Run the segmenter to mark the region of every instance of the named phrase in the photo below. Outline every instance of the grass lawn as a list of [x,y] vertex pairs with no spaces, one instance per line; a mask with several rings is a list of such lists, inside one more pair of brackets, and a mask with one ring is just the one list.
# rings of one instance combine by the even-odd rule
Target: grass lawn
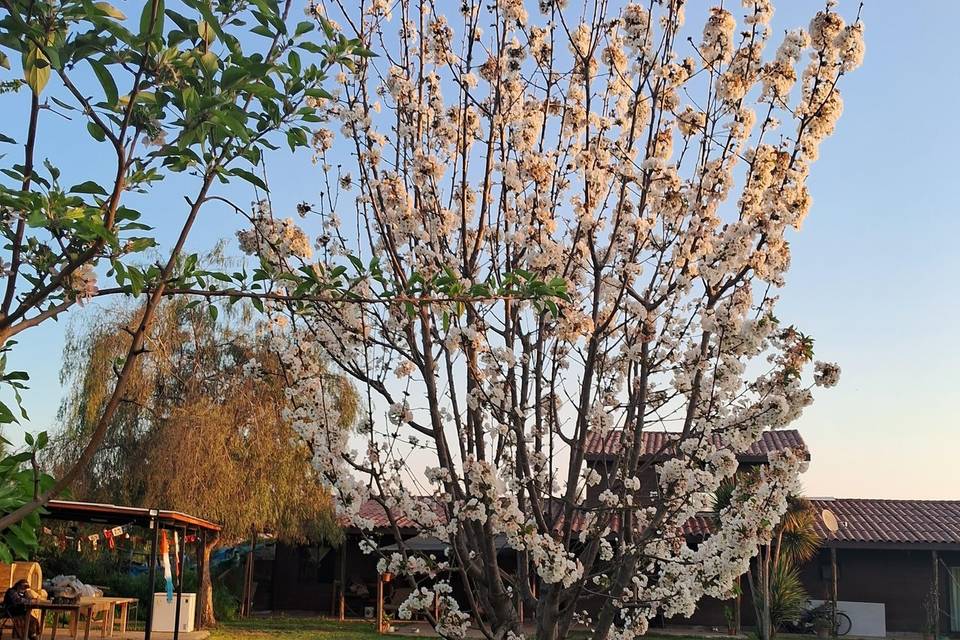
[[341,622],[312,617],[274,617],[260,618],[253,617],[244,620],[220,623],[216,630],[212,631],[210,640],[258,640],[270,638],[281,638],[285,640],[367,640],[389,638],[409,638],[415,636],[402,636],[394,634],[383,636],[377,634],[371,622]]
[[[271,617],[259,618],[255,617],[233,622],[222,622],[216,630],[212,631],[210,640],[265,640],[269,638],[279,638],[284,640],[385,640],[390,638],[409,639],[424,637],[394,634],[377,635],[371,622],[341,622],[315,617],[297,617]],[[649,640],[705,640],[700,638],[675,635],[658,635],[654,632],[645,637]],[[586,632],[579,631],[571,634],[570,640],[578,640],[587,636]]]

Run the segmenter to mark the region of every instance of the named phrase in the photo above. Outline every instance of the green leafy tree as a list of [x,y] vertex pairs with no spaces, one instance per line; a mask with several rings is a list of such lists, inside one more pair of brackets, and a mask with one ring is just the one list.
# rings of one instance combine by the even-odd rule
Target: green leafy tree
[[[35,437],[29,433],[25,435],[26,447],[22,452],[6,453],[0,458],[0,511],[12,510],[49,489],[54,479],[40,469],[38,454],[42,451],[47,444],[48,435],[42,432]],[[34,512],[24,519],[0,532],[0,562],[9,563],[16,557],[26,557],[38,544],[37,533],[40,523],[39,513]],[[0,442],[5,448],[11,446],[7,440],[0,438]]]
[[[94,458],[120,405],[163,297],[187,289],[215,290],[226,275],[200,271],[196,255],[185,255],[186,242],[202,209],[212,202],[227,202],[222,190],[225,184],[241,180],[265,191],[266,185],[256,173],[266,154],[285,142],[293,149],[307,145],[308,124],[316,120],[315,103],[327,97],[322,84],[334,64],[352,68],[355,56],[367,53],[320,19],[320,36],[313,34],[318,21],[290,21],[291,1],[185,0],[167,8],[162,0],[145,0],[131,19],[111,3],[88,0],[0,0],[0,65],[9,71],[0,81],[6,103],[0,141],[9,150],[0,157],[0,233],[4,238],[0,292],[0,344],[5,351],[14,347],[13,338],[95,296],[126,294],[141,298],[140,314],[123,341],[123,348],[108,372],[110,393],[88,431],[88,439],[53,483],[41,482],[39,492],[24,494],[8,483],[0,517],[0,532],[20,523],[76,479]],[[184,174],[194,181],[164,212],[163,229],[151,229],[131,204],[129,193],[145,193],[171,174]],[[19,395],[29,373],[7,370],[3,359],[0,382],[13,392],[19,412],[0,404],[0,427],[26,417]],[[106,172],[96,171],[103,163],[67,170],[63,162],[66,148],[84,140],[111,162]],[[174,236],[166,258],[144,267],[143,252],[156,246],[160,231]],[[67,138],[39,135],[53,115],[69,117]],[[10,553],[5,541],[0,539],[0,555]],[[19,556],[28,549],[12,547]],[[23,69],[12,70],[14,59]]]

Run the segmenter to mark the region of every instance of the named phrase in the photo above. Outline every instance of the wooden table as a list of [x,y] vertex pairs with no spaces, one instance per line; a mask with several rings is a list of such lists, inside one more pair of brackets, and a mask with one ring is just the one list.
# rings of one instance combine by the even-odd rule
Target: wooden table
[[[40,612],[40,635],[43,635],[47,612],[60,613],[65,612],[72,614],[69,631],[74,638],[78,638],[79,626],[79,617],[81,613],[86,613],[86,623],[84,629],[84,640],[88,640],[92,615],[92,605],[81,602],[73,603],[57,603],[47,600],[35,600],[26,605],[27,617],[35,610]],[[51,640],[55,640],[59,622],[55,616],[51,633]]]
[[[90,617],[103,610],[104,616],[101,637],[112,637],[115,625],[119,623],[119,629],[121,636],[126,632],[128,613],[130,604],[138,602],[137,598],[123,597],[85,597],[80,599],[80,604],[89,607],[88,616],[88,627]],[[116,614],[119,609],[119,616]]]
[[[138,598],[122,597],[101,597],[88,599],[93,603],[97,605],[106,605],[106,618],[104,622],[102,637],[112,637],[114,630],[115,624],[119,624],[119,631],[122,636],[126,633],[129,605],[138,602]],[[119,616],[116,614],[119,610]]]

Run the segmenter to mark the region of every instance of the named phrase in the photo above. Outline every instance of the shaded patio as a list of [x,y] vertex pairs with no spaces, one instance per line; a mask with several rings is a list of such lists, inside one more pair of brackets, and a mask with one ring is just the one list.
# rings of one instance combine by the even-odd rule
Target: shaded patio
[[[138,507],[59,500],[51,500],[46,507],[40,519],[120,527],[136,526],[148,532],[149,546],[148,559],[148,584],[155,586],[156,582],[161,532],[177,533],[183,543],[179,545],[178,567],[185,567],[186,552],[189,538],[194,541],[198,576],[203,573],[205,560],[203,551],[210,536],[219,535],[220,525],[195,516],[175,511]],[[150,639],[171,638],[175,640],[201,640],[210,634],[202,629],[202,608],[198,600],[194,615],[194,632],[181,631],[178,626],[174,631],[167,633],[152,630],[154,615],[154,602],[151,596],[145,604],[146,614],[143,631],[121,630],[115,630],[113,616],[108,616],[110,629],[91,629],[90,636],[98,637]],[[176,606],[174,620],[180,620],[185,570],[181,569],[175,579]],[[61,628],[56,630],[56,637],[65,638],[72,637],[68,629]],[[83,637],[84,631],[78,626],[75,637]],[[54,630],[47,628],[43,637],[50,637]]]

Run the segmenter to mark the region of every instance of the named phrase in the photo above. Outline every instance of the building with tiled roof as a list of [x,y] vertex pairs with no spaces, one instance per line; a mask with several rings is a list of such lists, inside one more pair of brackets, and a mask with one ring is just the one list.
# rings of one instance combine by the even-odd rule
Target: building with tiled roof
[[[796,429],[764,431],[761,438],[746,451],[738,456],[740,463],[766,463],[770,453],[790,448],[808,451],[805,443]],[[623,432],[619,430],[611,430],[607,434],[589,433],[585,443],[585,456],[587,460],[601,460],[611,458],[624,449]],[[668,456],[679,435],[678,433],[663,431],[644,431],[641,435],[641,458]]]
[[[960,636],[960,501],[891,500],[852,498],[812,498],[811,503],[818,516],[817,525],[822,541],[820,553],[800,570],[802,583],[813,599],[830,599],[835,565],[838,606],[854,620],[851,635],[866,636],[891,632],[918,632],[926,625],[925,600],[941,613],[933,619],[941,632]],[[359,553],[360,531],[347,529],[347,541],[336,554],[329,553],[313,566],[313,556],[301,547],[278,545],[273,574],[284,576],[274,582],[271,604],[276,610],[295,609],[359,615],[365,605],[362,597],[350,594],[349,588],[361,584],[376,589],[376,557]],[[380,504],[370,500],[361,507],[361,514],[375,525],[372,533],[389,550],[394,543],[394,521],[402,538],[416,541],[414,546],[425,553],[441,553],[447,542],[420,535],[409,514],[394,511],[392,520]],[[678,434],[661,431],[649,431],[642,434],[641,455],[651,463],[640,471],[641,486],[651,488],[641,494],[640,501],[657,501],[656,462],[669,454]],[[797,430],[777,430],[764,432],[759,441],[738,457],[742,469],[765,464],[772,452],[792,448],[810,452]],[[611,462],[626,444],[618,430],[603,435],[591,435],[586,442],[586,460],[601,476],[601,483],[591,488],[593,496],[604,487]],[[666,623],[724,629],[728,603],[707,598],[701,602],[692,618]],[[710,535],[714,524],[712,514],[704,513],[691,518],[682,529],[692,544]],[[748,628],[753,618],[747,582],[743,581],[742,623]],[[426,496],[440,518],[444,517],[443,505]],[[496,544],[501,553],[512,554],[500,540]],[[836,520],[835,532],[824,523]],[[341,585],[349,589],[345,596]]]
[[960,549],[960,501],[928,500],[902,500],[831,498],[815,498],[810,500],[818,514],[828,510],[833,513],[839,526],[837,532],[830,532],[824,525],[822,519],[817,520],[820,535],[832,546],[897,546],[908,545],[913,548],[923,548]]

